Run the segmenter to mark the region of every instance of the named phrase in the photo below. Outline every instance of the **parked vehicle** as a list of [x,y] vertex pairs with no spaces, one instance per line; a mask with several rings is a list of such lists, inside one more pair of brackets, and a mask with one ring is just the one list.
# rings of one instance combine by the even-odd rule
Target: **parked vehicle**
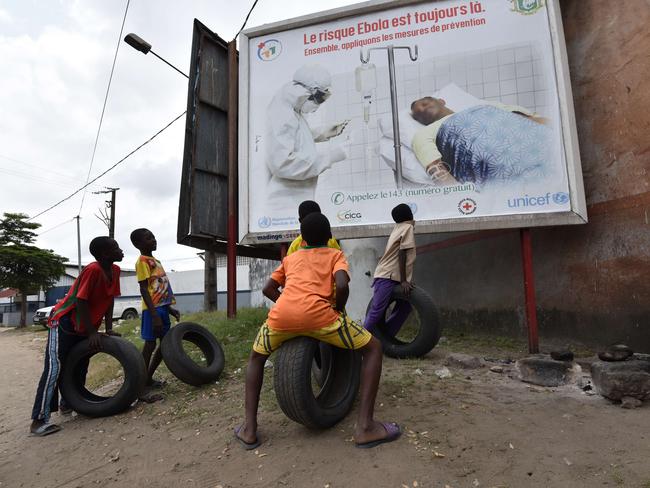
[[54,306],[44,307],[39,309],[34,313],[33,318],[33,324],[46,325],[47,321]]
[[[139,318],[140,298],[119,297],[115,299],[113,313],[113,318],[127,320]],[[47,325],[47,321],[54,307],[55,306],[49,306],[38,309],[33,316],[33,324]]]

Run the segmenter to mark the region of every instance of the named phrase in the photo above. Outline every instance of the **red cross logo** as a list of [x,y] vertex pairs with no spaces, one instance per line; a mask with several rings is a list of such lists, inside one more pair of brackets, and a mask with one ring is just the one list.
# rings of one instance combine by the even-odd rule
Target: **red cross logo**
[[469,198],[465,198],[459,202],[458,207],[459,212],[464,215],[469,215],[475,212],[476,208],[476,203],[473,199]]
[[258,44],[258,49],[262,49],[265,45],[265,43],[264,42],[260,42],[262,43]]

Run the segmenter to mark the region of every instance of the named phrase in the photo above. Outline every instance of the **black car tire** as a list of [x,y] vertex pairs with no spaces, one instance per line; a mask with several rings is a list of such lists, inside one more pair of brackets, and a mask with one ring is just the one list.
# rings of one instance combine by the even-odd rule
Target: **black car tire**
[[320,390],[315,394],[312,385],[312,369],[315,356],[321,347],[319,341],[305,337],[297,337],[282,344],[274,361],[274,387],[277,399],[281,409],[289,418],[309,428],[320,429],[331,427],[344,418],[352,407],[359,390],[361,366],[361,354],[357,351],[342,349],[331,346],[327,361],[322,362],[323,366],[327,365],[327,372],[320,371],[318,383]]
[[70,408],[79,413],[91,417],[100,417],[114,415],[127,409],[138,397],[144,389],[147,376],[144,360],[141,352],[131,343],[118,337],[110,336],[101,336],[101,351],[117,359],[124,370],[124,381],[117,393],[110,397],[100,396],[89,391],[84,384],[85,378],[81,378],[79,365],[98,353],[89,352],[88,340],[83,340],[72,348],[64,364],[60,381],[60,388],[63,397]]
[[[386,330],[385,317],[378,323],[373,331],[373,335],[381,341],[384,352],[387,356],[395,358],[407,358],[422,357],[433,349],[437,344],[441,335],[441,328],[438,314],[432,299],[423,289],[415,286],[407,299],[400,285],[396,285],[393,290],[391,301],[404,300],[409,302],[420,318],[420,326],[416,337],[411,342],[403,342],[396,337],[392,337]],[[373,300],[367,305],[369,310]]]
[[[222,347],[214,335],[201,325],[190,322],[182,322],[171,328],[162,341],[161,348],[163,360],[170,371],[180,380],[190,385],[197,386],[216,381],[225,367],[225,357]],[[183,341],[188,341],[196,345],[206,358],[205,366],[197,363],[188,356],[183,347]]]

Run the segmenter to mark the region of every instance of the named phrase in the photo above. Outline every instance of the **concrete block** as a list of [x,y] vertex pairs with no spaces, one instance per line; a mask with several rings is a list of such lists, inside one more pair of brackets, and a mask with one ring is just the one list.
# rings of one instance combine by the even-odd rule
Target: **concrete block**
[[605,362],[601,361],[593,363],[591,369],[593,382],[599,394],[611,400],[619,401],[626,397],[635,398],[642,401],[646,400],[650,400],[650,361],[636,360],[631,360],[620,362]]
[[535,356],[522,359],[517,361],[516,365],[521,381],[534,384],[541,386],[553,387],[563,385],[572,382],[581,371],[581,367],[574,363],[565,361],[557,361],[545,356]]

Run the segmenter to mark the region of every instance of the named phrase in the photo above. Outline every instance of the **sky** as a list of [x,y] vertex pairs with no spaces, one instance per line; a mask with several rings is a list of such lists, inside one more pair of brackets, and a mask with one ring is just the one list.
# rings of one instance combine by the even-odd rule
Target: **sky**
[[[34,216],[84,185],[88,174],[97,128],[127,0],[54,0],[46,2],[33,0],[0,0],[0,212],[19,212]],[[93,260],[88,251],[88,244],[93,237],[108,234],[106,226],[97,217],[108,195],[91,193],[117,187],[115,237],[126,254],[121,267],[133,269],[138,252],[129,241],[129,234],[134,228],[147,227],[153,231],[158,241],[157,256],[168,270],[200,269],[204,265],[197,255],[200,250],[176,244],[176,234],[185,122],[184,116],[157,138],[88,188],[82,205],[83,192],[34,220],[42,225],[36,244],[77,262],[77,237],[75,216],[80,215],[82,264]],[[91,179],[111,166],[185,110],[187,101],[187,80],[151,54],[145,56],[121,41],[94,162],[90,172]],[[154,51],[185,72],[189,72],[193,19],[198,19],[225,40],[231,40],[240,28],[253,2],[212,1],[131,0],[122,37],[133,31],[152,45]],[[355,3],[349,0],[259,0],[246,28]]]

